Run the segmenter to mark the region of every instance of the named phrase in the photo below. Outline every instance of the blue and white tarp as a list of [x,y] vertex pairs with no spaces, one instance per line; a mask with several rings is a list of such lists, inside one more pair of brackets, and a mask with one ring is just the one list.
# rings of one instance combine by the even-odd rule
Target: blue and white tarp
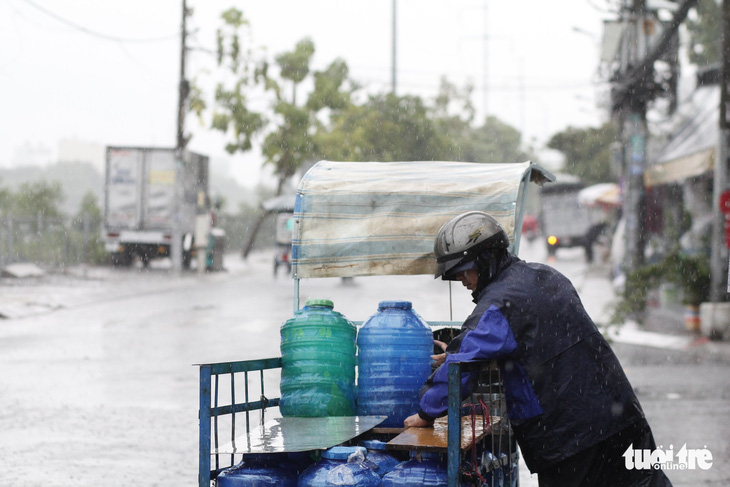
[[554,179],[550,173],[532,162],[497,164],[449,162],[343,162],[321,161],[306,173],[298,186],[294,214],[293,259],[295,278],[429,274],[434,272],[433,241],[440,227],[451,218],[466,211],[476,210],[485,211],[499,220],[514,246],[516,236],[515,229],[521,220],[518,204],[528,179],[540,183]]

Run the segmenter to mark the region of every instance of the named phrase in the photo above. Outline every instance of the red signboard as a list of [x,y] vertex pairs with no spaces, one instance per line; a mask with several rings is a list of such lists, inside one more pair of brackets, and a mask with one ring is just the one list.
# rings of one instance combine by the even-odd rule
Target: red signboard
[[720,196],[720,211],[724,214],[725,218],[725,238],[726,244],[730,249],[730,191],[724,191]]

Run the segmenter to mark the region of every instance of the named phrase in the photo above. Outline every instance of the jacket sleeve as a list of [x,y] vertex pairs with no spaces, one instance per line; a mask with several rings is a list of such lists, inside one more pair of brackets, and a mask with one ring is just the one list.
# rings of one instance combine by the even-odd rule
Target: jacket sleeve
[[[470,361],[499,359],[511,355],[517,348],[516,340],[507,320],[497,307],[492,305],[482,315],[475,329],[468,332],[464,337],[457,352],[449,354],[444,362],[428,380],[421,391],[419,416],[424,419],[431,420],[446,413],[448,405],[448,364],[452,362],[466,362]],[[468,390],[469,373],[462,373],[462,390]]]

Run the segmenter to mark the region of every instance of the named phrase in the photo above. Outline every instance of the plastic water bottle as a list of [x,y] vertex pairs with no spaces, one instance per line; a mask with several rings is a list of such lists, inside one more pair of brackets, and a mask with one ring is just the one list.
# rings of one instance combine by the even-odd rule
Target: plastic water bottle
[[296,487],[298,478],[296,471],[288,468],[284,461],[284,456],[280,454],[251,454],[245,455],[241,463],[224,471],[218,475],[216,482],[217,487]]
[[411,452],[411,459],[400,464],[382,478],[381,487],[446,487],[448,484],[448,478],[446,459],[440,454],[432,452],[422,452],[418,454],[415,452]]
[[341,314],[333,310],[334,304],[329,300],[310,299],[294,316],[281,326],[281,349],[282,359],[280,412],[282,416],[305,417],[351,416],[356,414],[355,371],[356,357],[356,327]]
[[393,470],[394,467],[400,463],[397,459],[387,453],[386,452],[386,442],[375,440],[362,441],[361,445],[367,449],[367,461],[372,464],[375,471],[381,477]]
[[433,336],[430,327],[412,308],[411,301],[381,301],[379,305],[378,312],[368,319],[358,333],[358,405],[357,410],[359,415],[384,415],[388,417],[379,427],[403,427],[403,420],[419,410],[419,390],[432,371],[430,356],[433,352]]
[[344,486],[369,487],[379,487],[381,483],[381,478],[370,466],[365,460],[367,450],[363,447],[334,447],[322,453],[322,460],[304,471],[299,477],[297,487],[321,487]]

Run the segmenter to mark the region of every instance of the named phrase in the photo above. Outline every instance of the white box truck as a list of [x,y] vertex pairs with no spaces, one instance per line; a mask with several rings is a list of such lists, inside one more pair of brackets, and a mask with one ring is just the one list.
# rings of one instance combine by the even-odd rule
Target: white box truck
[[176,233],[181,240],[183,267],[189,267],[195,251],[194,240],[197,214],[209,213],[208,184],[208,157],[187,151],[179,152],[174,149],[126,147],[107,147],[104,195],[104,213],[103,238],[106,250],[110,255],[112,264],[126,266],[131,264],[136,255],[146,267],[151,259],[172,256],[173,238]]
[[541,202],[540,225],[545,241],[549,255],[555,255],[557,249],[580,246],[586,248],[586,257],[592,259],[590,247],[592,243],[591,231],[595,225],[600,223],[594,211],[579,204],[578,197],[578,192],[586,186],[582,182],[570,180],[566,182],[558,182],[546,185],[541,188]]

